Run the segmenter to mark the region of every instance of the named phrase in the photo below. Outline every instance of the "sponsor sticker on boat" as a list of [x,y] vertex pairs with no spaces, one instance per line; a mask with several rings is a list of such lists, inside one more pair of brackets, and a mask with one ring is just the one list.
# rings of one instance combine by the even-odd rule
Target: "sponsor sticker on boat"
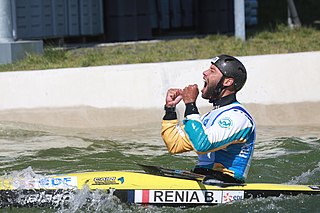
[[16,189],[67,189],[72,189],[77,188],[77,177],[75,176],[62,176],[60,177],[44,177],[38,178],[22,179],[18,179],[13,181],[13,188]]
[[146,204],[156,204],[163,203],[170,204],[168,203],[183,204],[191,203],[200,204],[212,204],[225,203],[234,201],[244,199],[244,191],[234,191],[212,190],[135,190],[134,201],[135,203]]
[[111,177],[95,177],[93,180],[94,183],[91,185],[112,185],[123,184],[124,182],[124,177],[116,178],[118,177],[113,176]]
[[30,207],[34,205],[35,206],[49,205],[55,208],[61,206],[67,205],[70,204],[70,201],[73,196],[72,192],[68,191],[62,191],[58,193],[56,193],[53,191],[28,191],[28,193],[20,193],[17,202],[19,205],[26,206]]
[[235,191],[229,190],[231,191],[223,191],[222,203],[226,203],[235,201],[244,199],[244,191]]

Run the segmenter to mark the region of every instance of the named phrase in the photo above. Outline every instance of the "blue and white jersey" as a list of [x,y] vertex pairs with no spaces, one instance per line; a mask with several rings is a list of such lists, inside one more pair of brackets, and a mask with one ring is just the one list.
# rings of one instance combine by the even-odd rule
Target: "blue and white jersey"
[[220,171],[233,177],[240,180],[244,180],[247,176],[252,158],[255,138],[255,125],[252,117],[239,102],[235,102],[233,103],[211,111],[200,118],[200,114],[194,114],[188,115],[184,121],[184,129],[196,152],[198,152],[198,157],[199,161],[197,167],[207,168]]

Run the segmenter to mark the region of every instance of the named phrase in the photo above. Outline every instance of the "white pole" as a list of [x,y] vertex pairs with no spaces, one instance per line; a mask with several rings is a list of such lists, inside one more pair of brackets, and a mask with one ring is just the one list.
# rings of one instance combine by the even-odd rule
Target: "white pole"
[[13,33],[12,23],[11,8],[11,4],[10,0],[0,0],[0,42],[8,42],[13,41],[13,36],[12,31]]
[[240,39],[244,41],[246,39],[245,28],[245,5],[244,0],[234,0],[234,13],[235,31],[235,37]]
[[301,25],[301,23],[296,9],[295,4],[293,0],[287,0],[288,8],[288,23],[290,28],[296,27],[300,27]]

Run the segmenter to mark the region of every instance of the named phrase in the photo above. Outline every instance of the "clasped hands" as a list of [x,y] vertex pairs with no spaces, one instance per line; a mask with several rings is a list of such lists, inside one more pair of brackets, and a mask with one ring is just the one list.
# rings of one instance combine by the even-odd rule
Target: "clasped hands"
[[196,102],[197,96],[198,98],[199,92],[198,86],[197,84],[193,84],[193,85],[186,86],[182,91],[182,89],[172,88],[167,91],[166,102],[166,106],[169,107],[174,107],[182,100],[183,100],[185,104]]

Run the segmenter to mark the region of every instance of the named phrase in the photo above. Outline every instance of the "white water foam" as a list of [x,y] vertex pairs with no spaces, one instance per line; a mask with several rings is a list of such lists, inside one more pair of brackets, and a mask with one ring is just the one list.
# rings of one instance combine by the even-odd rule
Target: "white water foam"
[[[312,170],[308,170],[308,171],[303,173],[299,176],[294,177],[286,184],[310,184],[310,178],[315,177],[319,177],[320,173],[320,162],[318,162],[318,163],[314,169]],[[318,182],[314,184],[320,184],[319,182]]]
[[120,205],[118,200],[110,193],[103,191],[91,191],[87,185],[80,190],[77,190],[77,192],[70,199],[67,207],[62,206],[61,208],[56,211],[59,213],[65,213],[86,212],[120,212],[122,211],[118,211]]
[[[33,171],[32,167],[27,167],[27,168],[20,171],[14,171],[8,174],[5,174],[1,179],[2,186],[5,186],[6,188],[6,184],[12,185],[14,189],[30,189],[34,188],[34,183],[33,185],[34,180],[38,180],[42,178],[45,178],[45,176],[37,174]],[[4,181],[7,180],[8,180],[8,182]]]

